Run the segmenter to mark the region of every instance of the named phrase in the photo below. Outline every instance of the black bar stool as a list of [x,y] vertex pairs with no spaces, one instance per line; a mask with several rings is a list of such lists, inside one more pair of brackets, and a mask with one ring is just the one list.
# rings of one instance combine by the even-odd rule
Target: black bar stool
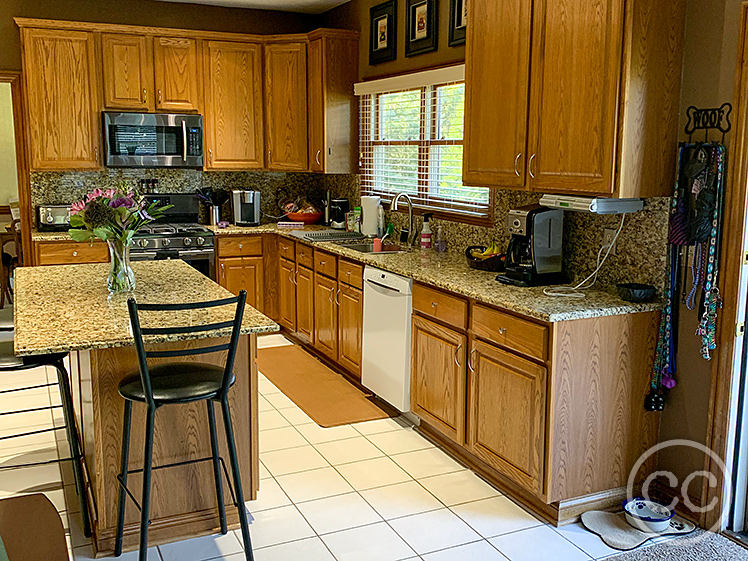
[[[139,372],[125,377],[119,385],[119,393],[125,400],[121,471],[118,477],[120,486],[115,547],[115,557],[122,554],[126,494],[141,511],[139,561],[146,561],[147,554],[151,474],[154,470],[212,460],[220,521],[221,533],[228,533],[223,494],[221,474],[222,459],[219,454],[214,407],[212,402],[219,402],[221,406],[234,485],[233,489],[226,473],[234,503],[238,509],[245,552],[247,561],[253,561],[253,556],[228,399],[228,393],[235,380],[233,369],[247,293],[241,290],[239,296],[220,300],[186,304],[137,304],[133,297],[127,301],[139,362]],[[152,467],[155,413],[163,405],[185,404],[198,401],[206,401],[210,430],[212,457]],[[210,324],[165,328],[141,328],[139,311],[177,311],[214,308],[236,304],[234,320]],[[218,345],[171,351],[145,351],[143,336],[160,335],[192,334],[230,327],[232,331],[229,343]],[[147,411],[143,470],[128,470],[129,446],[133,402],[145,403]],[[164,358],[204,354],[228,350],[225,368],[203,363],[185,362],[172,362],[149,368],[147,358]],[[127,486],[127,476],[132,473],[143,473],[142,501],[139,505]]]
[[[68,353],[62,353],[21,357],[15,357],[12,338],[0,341],[0,374],[32,369],[47,366],[55,367],[57,374],[57,383],[60,393],[61,405],[55,405],[17,410],[0,413],[0,418],[12,415],[62,408],[65,425],[27,431],[0,437],[0,443],[10,440],[64,429],[71,453],[70,457],[37,462],[0,466],[0,470],[24,468],[68,461],[72,462],[76,491],[80,500],[84,535],[88,537],[92,536],[89,511],[83,475],[83,455],[75,423],[72,398],[68,373],[63,362]],[[1,390],[0,397],[8,394],[53,386],[55,383],[35,384],[37,385]],[[13,331],[6,325],[0,325],[0,334],[7,335]]]

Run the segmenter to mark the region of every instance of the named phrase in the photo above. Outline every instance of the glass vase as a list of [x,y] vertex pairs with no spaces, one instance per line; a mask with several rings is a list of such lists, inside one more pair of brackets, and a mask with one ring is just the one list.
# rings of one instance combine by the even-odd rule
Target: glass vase
[[130,292],[135,289],[135,277],[130,262],[130,242],[126,243],[119,239],[108,240],[110,256],[110,270],[107,281],[108,291],[113,294],[118,293]]

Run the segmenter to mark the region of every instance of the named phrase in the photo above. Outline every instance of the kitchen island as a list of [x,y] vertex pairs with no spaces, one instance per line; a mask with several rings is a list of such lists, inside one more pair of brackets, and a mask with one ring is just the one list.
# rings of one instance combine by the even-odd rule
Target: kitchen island
[[[83,447],[86,483],[92,516],[94,550],[98,556],[113,553],[118,489],[116,477],[119,471],[124,402],[117,392],[119,380],[138,369],[125,295],[108,295],[106,284],[109,264],[92,264],[18,268],[15,280],[15,353],[20,356],[70,351],[70,370],[77,425]],[[204,462],[153,471],[149,544],[154,545],[219,531],[212,463]],[[257,334],[278,331],[279,325],[248,305],[243,320],[235,367],[236,381],[229,398],[236,435],[236,442],[246,501],[255,498],[259,484],[258,410],[256,354]],[[134,294],[139,303],[171,303],[204,301],[230,297],[230,293],[180,260],[133,263],[137,284]],[[185,406],[161,408],[157,416],[153,466],[210,457],[210,442],[207,416],[202,402]],[[144,327],[206,324],[231,320],[235,311],[230,307],[162,313],[156,318],[144,315],[142,321]],[[170,349],[217,344],[227,339],[230,328],[188,335],[149,337],[145,341],[155,349]],[[130,469],[141,469],[146,406],[134,404],[130,457]],[[125,549],[137,548],[140,513],[130,500],[126,509]],[[186,358],[221,365],[225,364],[225,352]],[[226,492],[227,516],[230,527],[238,527],[238,517]],[[140,496],[141,478],[137,472],[129,477],[128,485],[135,496]],[[219,433],[221,456],[228,456],[224,438]]]

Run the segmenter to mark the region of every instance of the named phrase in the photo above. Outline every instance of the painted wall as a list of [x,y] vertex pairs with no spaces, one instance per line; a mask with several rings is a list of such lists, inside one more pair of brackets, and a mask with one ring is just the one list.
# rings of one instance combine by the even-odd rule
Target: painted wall
[[229,8],[183,3],[159,2],[152,0],[103,1],[99,0],[1,0],[0,5],[0,70],[21,70],[20,31],[13,21],[13,17],[23,17],[170,27],[192,29],[265,34],[305,32],[319,27],[320,17],[286,12]]
[[18,196],[17,175],[15,141],[10,84],[0,82],[0,205],[8,205],[8,198],[14,198]]
[[361,32],[359,64],[360,68],[360,79],[365,80],[383,76],[408,72],[431,67],[463,62],[465,58],[465,46],[449,47],[450,0],[438,0],[438,27],[439,31],[437,51],[411,57],[405,57],[406,16],[406,0],[398,0],[397,39],[397,57],[395,61],[369,66],[369,43],[370,7],[381,4],[382,0],[352,0],[324,14],[323,24],[327,27],[352,29]]

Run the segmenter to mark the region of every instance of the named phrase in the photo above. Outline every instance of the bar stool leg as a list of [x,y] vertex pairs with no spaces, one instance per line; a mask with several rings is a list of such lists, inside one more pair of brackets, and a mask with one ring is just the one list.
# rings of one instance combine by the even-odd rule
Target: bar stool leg
[[219,454],[214,407],[212,400],[206,400],[210,429],[210,433],[212,454],[214,474],[220,522],[221,533],[226,535],[228,531],[226,518],[225,505],[222,484],[222,479],[220,467]]
[[155,413],[155,408],[148,407],[146,425],[146,437],[144,453],[143,478],[142,498],[141,507],[140,542],[139,551],[139,561],[147,561],[148,528],[149,522],[149,509],[151,485],[151,479],[153,448]]
[[75,426],[75,420],[70,385],[67,371],[62,360],[53,365],[56,369],[61,398],[64,419],[66,427],[66,434],[72,458],[73,470],[76,489],[81,505],[81,514],[83,522],[83,533],[87,538],[92,535],[89,510],[82,470],[82,451]]
[[233,430],[227,395],[224,395],[221,400],[222,409],[232,472],[238,508],[245,554],[247,561],[254,561],[246,511],[246,506],[244,500],[241,480]]
[[119,557],[122,553],[124,524],[126,505],[126,494],[125,487],[127,483],[127,476],[129,460],[129,452],[132,410],[132,402],[125,399],[125,405],[123,423],[123,430],[121,456],[121,465],[120,476],[122,480],[119,488],[118,507],[118,513],[115,542],[115,557]]

